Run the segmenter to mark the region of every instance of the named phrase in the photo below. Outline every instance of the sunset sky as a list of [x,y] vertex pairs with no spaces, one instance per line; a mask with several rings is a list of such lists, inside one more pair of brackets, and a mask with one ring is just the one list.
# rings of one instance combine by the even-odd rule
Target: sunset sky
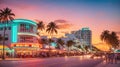
[[0,0],[0,9],[8,7],[12,9],[13,13],[15,13],[15,18],[20,18],[29,19],[35,21],[39,20],[44,22],[46,24],[52,21],[55,21],[60,27],[59,32],[61,32],[57,35],[63,35],[63,34],[74,30],[78,30],[82,28],[83,27],[89,27],[92,31],[92,43],[95,44],[100,43],[100,35],[102,31],[107,30],[113,31],[117,32],[117,34],[120,38],[120,0]]

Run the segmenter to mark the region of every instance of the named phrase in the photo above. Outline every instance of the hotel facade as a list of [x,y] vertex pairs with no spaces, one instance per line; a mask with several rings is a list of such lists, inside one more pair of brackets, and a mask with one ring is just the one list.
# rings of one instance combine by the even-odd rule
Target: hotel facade
[[85,42],[83,43],[87,45],[85,46],[91,46],[92,44],[92,32],[89,28],[86,27],[82,28],[82,29],[77,31],[74,33],[76,37],[77,38],[81,41],[79,42]]
[[[5,36],[5,40],[6,38],[5,42],[5,46],[7,46],[12,49],[15,55],[19,54],[23,54],[32,55],[36,54],[37,50],[38,52],[42,46],[43,45],[39,44],[39,36],[37,34],[37,26],[36,22],[30,20],[24,19],[16,19],[12,21],[11,21],[8,23],[0,23],[0,37],[3,37],[4,33],[4,29],[6,29]],[[0,43],[2,46],[3,41],[1,38]]]

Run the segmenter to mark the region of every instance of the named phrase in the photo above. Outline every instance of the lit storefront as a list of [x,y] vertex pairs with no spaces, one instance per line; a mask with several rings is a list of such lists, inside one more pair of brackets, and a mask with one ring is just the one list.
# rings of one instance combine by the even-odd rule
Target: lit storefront
[[15,54],[15,55],[19,54],[20,55],[36,55],[37,53],[40,49],[41,45],[37,43],[14,43],[10,46],[16,51]]

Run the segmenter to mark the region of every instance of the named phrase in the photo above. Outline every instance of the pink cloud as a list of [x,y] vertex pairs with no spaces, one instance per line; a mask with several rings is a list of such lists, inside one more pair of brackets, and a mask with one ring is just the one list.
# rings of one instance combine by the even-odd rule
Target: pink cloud
[[60,20],[56,20],[53,22],[60,23],[66,23],[68,21],[64,20],[58,19]]
[[61,19],[53,21],[58,25],[59,29],[69,29],[74,25],[67,22],[69,21],[66,20]]

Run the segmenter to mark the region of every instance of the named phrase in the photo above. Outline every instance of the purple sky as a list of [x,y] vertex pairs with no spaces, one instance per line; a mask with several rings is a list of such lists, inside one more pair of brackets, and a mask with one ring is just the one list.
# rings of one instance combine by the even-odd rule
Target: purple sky
[[40,20],[44,21],[46,24],[52,21],[58,21],[55,23],[60,24],[61,27],[59,31],[60,31],[59,36],[62,35],[64,35],[65,32],[68,32],[74,30],[78,30],[82,28],[83,27],[88,27],[92,30],[93,36],[93,41],[92,39],[93,44],[101,42],[99,38],[102,31],[107,30],[113,31],[117,32],[120,37],[120,10],[119,6],[120,2],[119,0],[83,0],[85,1],[81,0],[0,0],[0,7],[1,9],[7,7],[11,8],[15,14],[17,16],[14,18],[23,18],[33,20],[33,21]]

